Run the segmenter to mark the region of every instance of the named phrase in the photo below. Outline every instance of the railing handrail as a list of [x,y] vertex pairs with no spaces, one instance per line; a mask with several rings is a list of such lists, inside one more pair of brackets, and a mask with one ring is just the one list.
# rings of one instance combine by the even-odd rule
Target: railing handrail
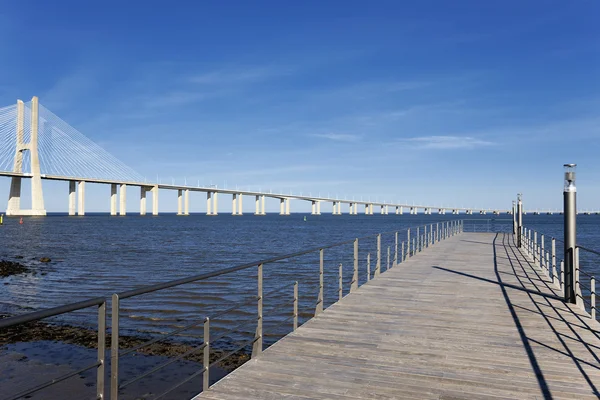
[[0,328],[8,328],[13,326],[46,318],[94,306],[103,304],[107,299],[103,297],[97,297],[74,303],[71,303],[64,305],[42,310],[1,319],[0,320]]

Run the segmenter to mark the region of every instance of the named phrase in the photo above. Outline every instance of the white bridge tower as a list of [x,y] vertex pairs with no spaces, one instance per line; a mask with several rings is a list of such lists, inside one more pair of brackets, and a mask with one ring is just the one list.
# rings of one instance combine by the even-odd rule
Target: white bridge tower
[[31,103],[31,130],[29,143],[24,143],[24,115],[25,109],[23,101],[17,100],[16,150],[13,171],[15,173],[23,173],[23,155],[24,151],[29,151],[31,178],[32,203],[32,208],[28,210],[21,209],[21,187],[22,177],[18,176],[13,176],[11,180],[10,192],[6,214],[14,216],[42,216],[46,214],[42,189],[42,184],[38,148],[39,103],[37,97],[33,97]]

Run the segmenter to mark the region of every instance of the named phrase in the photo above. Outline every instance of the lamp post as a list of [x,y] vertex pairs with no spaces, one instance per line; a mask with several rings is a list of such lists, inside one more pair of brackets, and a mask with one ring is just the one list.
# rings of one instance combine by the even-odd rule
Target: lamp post
[[575,184],[576,172],[576,164],[564,164],[565,173],[564,174],[564,207],[563,211],[564,215],[564,294],[565,302],[576,304],[574,265],[576,242],[576,188]]
[[518,192],[517,197],[518,195],[517,202],[517,229],[518,233],[517,238],[517,244],[520,249],[522,246],[522,237],[523,233],[522,218],[522,194]]

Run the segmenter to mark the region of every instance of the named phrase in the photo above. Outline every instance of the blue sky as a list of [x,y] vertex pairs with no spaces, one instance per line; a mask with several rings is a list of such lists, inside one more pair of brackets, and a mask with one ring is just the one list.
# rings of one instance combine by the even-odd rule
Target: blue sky
[[[578,162],[579,208],[600,208],[600,4],[595,1],[483,1],[273,2],[102,2],[60,1],[31,3],[9,2],[0,10],[0,74],[0,104],[7,105],[37,94],[44,105],[148,179],[165,182],[213,184],[358,198],[480,207],[506,207],[521,190],[529,207],[561,208],[562,163]],[[66,211],[66,183],[45,183],[47,210]],[[88,210],[108,210],[108,187],[88,187]],[[161,211],[175,209],[174,194],[161,194]],[[203,211],[206,201],[193,197],[192,211]],[[137,194],[128,194],[129,210],[137,210]],[[9,179],[3,179],[0,195],[7,199]],[[297,210],[310,209],[306,204],[293,206]]]

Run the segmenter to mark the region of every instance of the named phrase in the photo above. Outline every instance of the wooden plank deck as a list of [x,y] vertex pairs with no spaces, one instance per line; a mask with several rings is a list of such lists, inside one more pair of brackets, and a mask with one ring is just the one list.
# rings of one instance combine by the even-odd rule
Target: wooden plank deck
[[520,253],[512,241],[512,234],[463,233],[431,247],[404,263],[385,272],[269,348],[258,359],[249,361],[195,399],[528,399],[595,399],[600,397],[600,326],[584,312],[555,298],[560,293],[550,281]]

